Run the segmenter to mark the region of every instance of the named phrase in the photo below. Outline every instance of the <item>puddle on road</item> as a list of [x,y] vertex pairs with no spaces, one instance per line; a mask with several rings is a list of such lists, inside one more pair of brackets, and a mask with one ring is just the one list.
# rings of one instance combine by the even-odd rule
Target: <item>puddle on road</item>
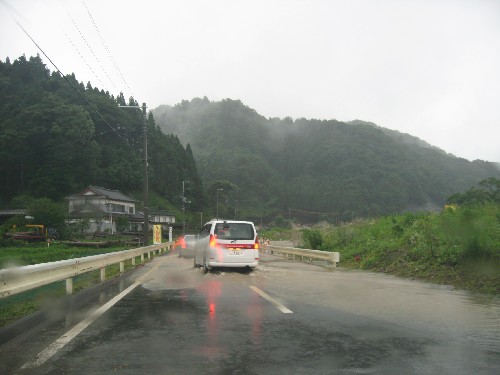
[[324,268],[297,262],[277,261],[272,257],[273,262],[262,261],[260,270],[256,271],[256,285],[271,288],[273,293],[284,298],[294,311],[300,313],[300,306],[310,305],[315,306],[327,306],[333,309],[410,328],[431,334],[446,334],[482,343],[494,351],[500,353],[500,298],[476,294],[446,286],[399,278],[394,276],[363,271],[336,269],[332,272]]
[[399,278],[394,276],[369,272],[337,269],[333,273],[324,267],[272,258],[272,263],[264,259],[256,270],[248,274],[243,274],[236,272],[216,272],[205,275],[202,271],[193,269],[192,260],[173,257],[163,257],[157,260],[161,262],[153,277],[144,283],[143,287],[152,291],[171,289],[197,289],[210,280],[230,280],[233,285],[242,283],[255,285],[281,299],[296,313],[306,306],[325,306],[332,310],[381,321],[434,335],[445,334],[458,339],[480,342],[495,352],[500,352],[500,298],[475,294],[445,286]]

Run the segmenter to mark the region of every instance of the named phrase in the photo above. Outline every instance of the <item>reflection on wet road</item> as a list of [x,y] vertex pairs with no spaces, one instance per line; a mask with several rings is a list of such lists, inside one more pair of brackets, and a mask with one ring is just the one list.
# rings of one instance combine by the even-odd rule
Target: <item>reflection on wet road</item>
[[[201,270],[192,268],[192,260],[170,255],[157,258],[127,277],[128,284],[122,286],[122,290],[137,280],[142,282],[44,364],[34,369],[17,370],[18,374],[107,374],[112,373],[131,374],[408,374],[497,374],[500,367],[500,303],[498,299],[483,297],[443,287],[371,273],[334,270],[308,264],[291,262],[279,257],[262,254],[263,259],[258,269],[249,273],[226,270],[204,274]],[[44,349],[35,343],[48,341],[38,338],[32,341],[22,359],[26,361]],[[284,313],[279,306],[286,308],[291,313]]]

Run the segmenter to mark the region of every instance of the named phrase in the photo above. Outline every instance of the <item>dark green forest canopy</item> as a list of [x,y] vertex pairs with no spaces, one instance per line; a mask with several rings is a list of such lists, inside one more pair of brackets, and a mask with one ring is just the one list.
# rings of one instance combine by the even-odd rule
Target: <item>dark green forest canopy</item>
[[233,187],[228,191],[224,190],[225,208],[230,212],[237,207],[256,219],[267,214],[281,214],[285,217],[299,215],[299,210],[326,213],[330,215],[310,214],[308,219],[342,219],[361,216],[371,216],[408,210],[439,209],[451,194],[468,189],[487,177],[500,177],[499,165],[479,160],[471,162],[447,153],[415,137],[379,127],[374,124],[357,120],[347,123],[331,120],[265,118],[239,101],[228,99],[212,103],[205,97],[182,102],[174,106],[160,106],[153,111],[157,122],[164,132],[177,134],[182,143],[191,145],[208,193],[213,196],[221,181],[228,181]]
[[[499,166],[479,160],[472,162],[448,154],[417,138],[361,121],[347,123],[331,120],[265,118],[239,101],[228,99],[218,102],[198,98],[172,106],[160,106],[148,115],[150,191],[158,197],[168,199],[172,205],[179,207],[183,181],[188,181],[187,197],[190,211],[215,212],[216,190],[222,188],[219,202],[222,215],[257,220],[267,217],[304,215],[307,220],[331,220],[441,207],[450,195],[469,189],[480,181],[490,178],[500,178]],[[39,57],[0,61],[0,207],[7,207],[12,199],[21,195],[50,198],[57,201],[92,184],[118,190],[142,200],[142,120],[140,110],[122,110],[117,105],[138,104],[133,98],[126,100],[121,93],[116,97],[91,85],[78,82],[74,75],[65,76],[92,103],[100,115],[90,108],[60,74],[48,70]],[[302,214],[302,210],[329,214]]]
[[[0,63],[0,174],[2,182],[0,186],[0,207],[7,207],[14,197],[22,195],[50,198],[61,202],[66,196],[80,191],[88,185],[96,185],[118,190],[141,199],[143,182],[142,139],[142,119],[141,110],[121,110],[118,105],[137,104],[132,97],[127,102],[121,93],[116,97],[91,85],[78,82],[74,74],[66,77],[85,97],[99,113],[92,109],[60,74],[49,71],[38,56],[27,59],[23,56],[11,63],[9,59]],[[149,114],[148,123],[149,184],[152,192],[178,206],[182,189],[182,180],[191,180],[190,198],[193,207],[203,207],[202,186],[190,146],[183,147],[176,135],[163,133]]]

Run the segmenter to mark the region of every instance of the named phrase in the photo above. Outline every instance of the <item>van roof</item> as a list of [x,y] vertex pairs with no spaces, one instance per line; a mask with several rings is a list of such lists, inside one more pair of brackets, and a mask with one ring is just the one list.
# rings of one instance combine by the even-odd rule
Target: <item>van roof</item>
[[217,219],[213,219],[208,222],[204,224],[206,225],[207,224],[216,222],[217,223],[225,223],[223,222],[232,223],[243,223],[250,224],[254,225],[254,223],[250,221],[232,220]]

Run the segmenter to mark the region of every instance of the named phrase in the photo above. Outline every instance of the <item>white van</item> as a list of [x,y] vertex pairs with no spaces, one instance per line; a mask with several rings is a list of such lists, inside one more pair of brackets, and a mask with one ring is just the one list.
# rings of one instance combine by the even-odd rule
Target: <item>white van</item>
[[258,264],[259,260],[259,247],[257,235],[254,224],[248,221],[212,220],[204,225],[202,229],[197,242],[194,260],[194,267],[203,267],[207,270],[217,267],[255,268]]

